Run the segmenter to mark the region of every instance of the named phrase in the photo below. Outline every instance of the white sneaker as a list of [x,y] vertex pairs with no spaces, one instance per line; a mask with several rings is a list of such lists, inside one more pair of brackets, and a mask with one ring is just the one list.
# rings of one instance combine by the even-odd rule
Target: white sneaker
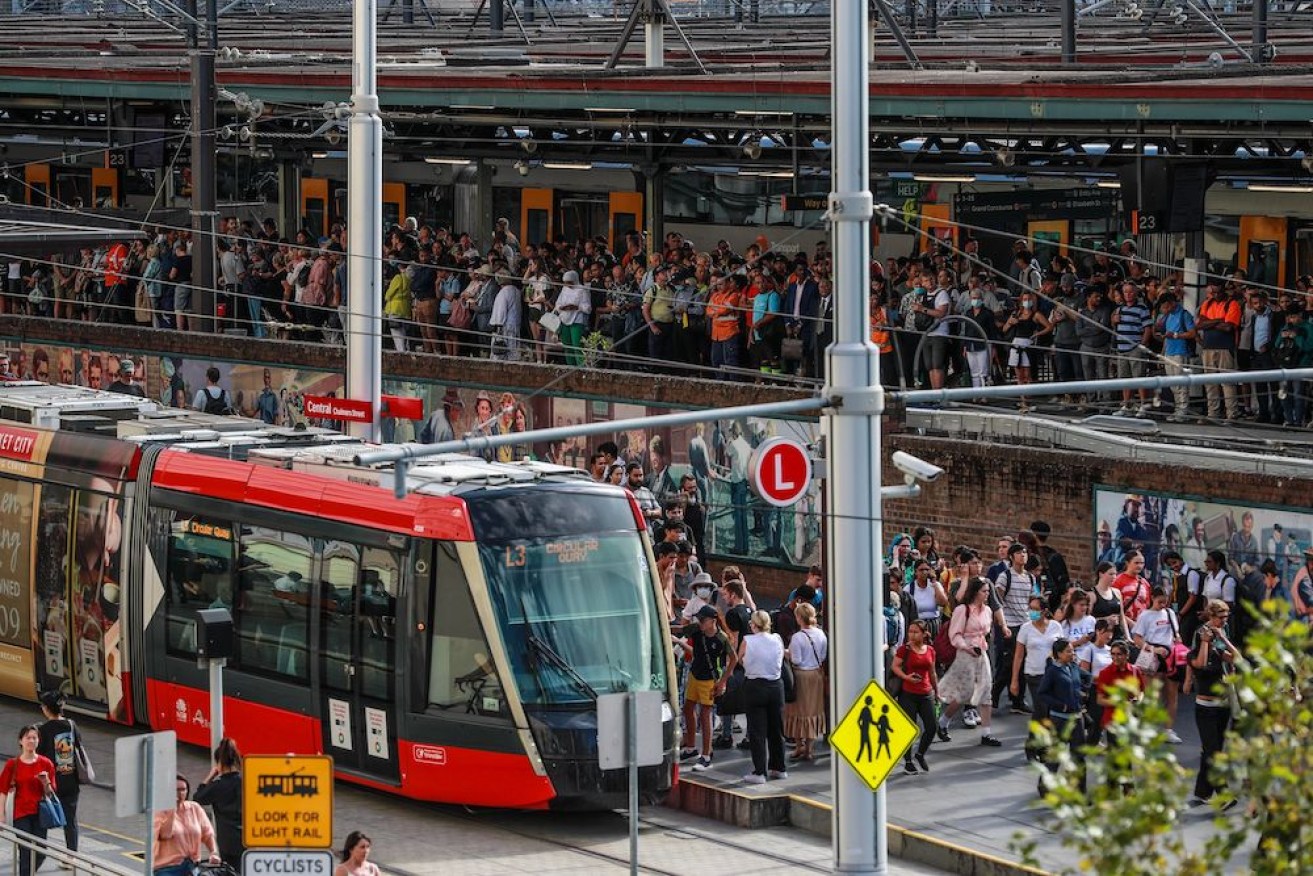
[[766,776],[753,773],[750,773],[742,777],[745,783],[759,785],[764,785],[767,781]]
[[1145,403],[1140,405],[1139,410],[1139,416],[1147,416],[1150,412],[1152,408],[1150,404]]
[[786,779],[790,776],[787,771],[775,771],[773,770],[769,772],[769,778],[773,780],[781,780]]
[[979,726],[980,720],[978,713],[975,709],[965,709],[963,717],[963,724],[966,728],[973,729]]
[[1131,415],[1131,408],[1124,405],[1114,412],[1112,416],[1119,417],[1126,417]]
[[1173,730],[1169,729],[1166,734],[1166,737],[1169,743],[1175,745],[1183,744],[1183,739]]

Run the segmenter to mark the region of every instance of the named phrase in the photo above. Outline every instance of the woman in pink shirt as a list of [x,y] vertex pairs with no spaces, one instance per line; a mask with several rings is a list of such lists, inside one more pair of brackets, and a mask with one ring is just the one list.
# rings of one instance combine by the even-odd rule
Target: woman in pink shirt
[[939,696],[948,703],[940,719],[937,734],[940,740],[949,742],[948,727],[952,716],[964,705],[975,705],[980,716],[981,745],[998,748],[1002,743],[990,732],[992,675],[988,653],[987,638],[992,628],[993,614],[989,608],[987,582],[977,576],[967,583],[961,602],[954,611],[950,623],[950,640],[957,652],[953,664],[939,682]]
[[188,799],[190,795],[190,785],[187,779],[179,774],[176,779],[176,804],[174,808],[156,813],[154,818],[153,863],[155,876],[192,876],[201,857],[202,844],[209,850],[209,864],[220,864],[214,829],[202,805]]

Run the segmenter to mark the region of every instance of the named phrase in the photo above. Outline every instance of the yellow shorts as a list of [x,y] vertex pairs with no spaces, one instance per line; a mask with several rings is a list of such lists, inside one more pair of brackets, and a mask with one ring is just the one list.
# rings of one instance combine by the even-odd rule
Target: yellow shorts
[[699,680],[691,676],[687,679],[684,700],[690,702],[705,706],[714,706],[714,697],[713,692],[716,682],[712,680]]

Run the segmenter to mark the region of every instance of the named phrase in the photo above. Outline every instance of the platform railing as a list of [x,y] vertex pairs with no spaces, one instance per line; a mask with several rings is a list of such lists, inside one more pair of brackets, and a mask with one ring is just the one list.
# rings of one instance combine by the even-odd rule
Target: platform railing
[[61,845],[54,845],[35,836],[19,830],[9,823],[0,823],[0,848],[8,843],[9,851],[7,858],[11,868],[9,872],[18,874],[20,849],[27,849],[77,874],[88,876],[141,876],[142,870],[119,866],[99,858],[95,858],[83,853],[70,851]]

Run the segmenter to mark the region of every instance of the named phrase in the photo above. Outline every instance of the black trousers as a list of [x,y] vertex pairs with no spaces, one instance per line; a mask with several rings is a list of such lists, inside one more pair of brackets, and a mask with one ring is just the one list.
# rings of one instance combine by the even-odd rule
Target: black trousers
[[79,847],[79,830],[77,820],[77,808],[80,794],[77,790],[70,794],[60,794],[59,799],[65,814],[66,822],[64,827],[65,845],[69,851],[77,851]]
[[753,773],[765,776],[768,770],[782,772],[787,770],[784,753],[783,716],[784,697],[783,686],[781,680],[747,679],[745,683],[745,695],[747,707],[747,726],[753,764]]
[[[993,663],[994,678],[991,696],[991,703],[996,709],[999,705],[1001,693],[1010,687],[1017,632],[1021,629],[1019,625],[1015,627],[1009,627],[1011,635],[1006,637],[1002,635],[1000,631],[996,629],[994,633],[996,644],[997,660]],[[1024,703],[1024,690],[1020,696],[1009,699],[1014,705]]]
[[[899,692],[899,704],[910,717],[921,722],[922,732],[916,753],[923,756],[929,751],[934,740],[937,727],[934,702],[931,695]],[[913,752],[910,747],[904,756],[905,762],[911,763]]]
[[1226,732],[1231,721],[1231,709],[1196,705],[1195,712],[1195,719],[1201,742],[1201,759],[1194,787],[1194,795],[1206,801],[1224,787],[1215,781],[1212,772],[1212,763],[1215,755],[1223,750]]
[[[1059,714],[1050,712],[1049,717],[1056,736],[1065,741],[1077,766],[1078,786],[1083,794],[1086,786],[1086,774],[1085,757],[1082,750],[1086,742],[1083,714]],[[1051,758],[1046,765],[1050,771],[1057,772],[1057,761]]]
[[[29,876],[37,870],[45,860],[45,856],[26,848],[19,848],[18,876]],[[14,819],[13,826],[18,830],[45,841],[47,834],[47,829],[41,826],[39,815],[33,814]],[[35,853],[35,862],[31,861]]]

